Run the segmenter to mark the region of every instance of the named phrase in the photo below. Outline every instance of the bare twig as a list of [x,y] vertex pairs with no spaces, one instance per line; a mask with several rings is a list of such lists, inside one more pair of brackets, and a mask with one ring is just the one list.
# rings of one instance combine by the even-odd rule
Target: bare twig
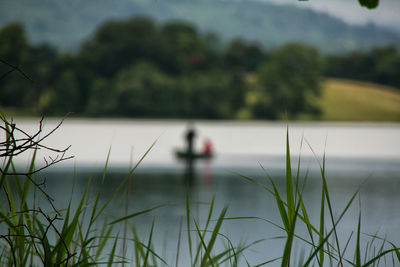
[[30,81],[33,82],[33,79],[28,76],[25,72],[21,70],[19,66],[17,66],[13,65],[8,62],[4,61],[5,60],[0,59],[0,62],[10,67],[11,69],[1,76],[0,79],[2,79],[14,71],[17,71],[23,76]]
[[17,266],[17,264],[15,252],[14,245],[10,239],[10,236],[2,235],[0,235],[0,239],[4,239],[8,244],[11,250],[12,258],[13,256],[14,266]]
[[[7,214],[1,213],[1,218],[0,223],[6,222],[6,227],[7,233],[0,235],[0,240],[4,240],[12,256],[9,263],[17,267],[17,260],[18,250],[21,249],[16,242],[21,238],[30,243],[41,262],[45,265],[48,263],[47,237],[50,230],[54,231],[57,238],[66,251],[66,255],[56,265],[65,264],[67,267],[69,260],[76,254],[71,254],[63,236],[55,224],[55,220],[62,220],[61,215],[54,205],[54,200],[44,189],[46,186],[46,178],[41,182],[37,182],[33,175],[60,162],[73,158],[74,157],[65,155],[71,146],[61,149],[55,148],[42,143],[58,129],[59,129],[67,115],[53,128],[45,134],[43,129],[44,117],[40,119],[38,128],[34,133],[29,133],[17,126],[12,119],[10,121],[0,112],[0,135],[6,138],[0,141],[0,159],[4,159],[5,165],[0,168],[0,179],[8,204],[8,210]],[[3,183],[7,178],[15,176],[25,176],[34,187],[41,192],[50,204],[55,213],[54,217],[51,217],[42,211],[40,207],[36,209],[26,209],[22,211],[16,211],[13,206],[12,192]],[[33,162],[29,170],[22,172],[17,171],[14,167],[13,163],[13,159],[18,156],[27,152],[33,152],[33,161],[36,156],[36,152],[40,150],[44,152],[49,152],[53,155],[44,156],[44,165],[38,168],[34,167]],[[11,68],[7,72],[0,76],[0,80],[11,73],[15,71],[19,72],[25,78],[32,82],[34,81],[18,67],[0,59],[0,62]],[[32,216],[25,222],[18,219],[18,225],[14,225],[16,221],[12,219],[21,214],[21,217]],[[36,214],[40,214],[45,220],[39,220]],[[34,226],[36,223],[39,227]]]
[[[43,131],[43,117],[39,123],[39,129],[33,134],[29,134],[15,125],[12,121],[8,122],[6,119],[1,117],[0,119],[6,126],[0,126],[0,130],[5,131],[7,136],[6,140],[0,143],[0,158],[14,158],[14,157],[24,153],[29,150],[37,151],[38,150],[45,150],[53,152],[58,154],[53,158],[52,156],[48,156],[49,161],[45,158],[45,165],[38,169],[29,172],[17,173],[8,173],[0,168],[0,173],[4,175],[32,175],[38,172],[62,161],[67,160],[73,158],[73,156],[66,156],[66,152],[68,151],[71,146],[69,146],[63,149],[57,149],[49,146],[43,145],[43,141],[55,132],[62,125],[64,118],[52,129],[42,137],[39,136]],[[16,135],[18,133],[24,136],[19,138]]]
[[[18,228],[23,227],[29,234],[11,234],[11,233],[4,235],[0,235],[0,239],[4,239],[9,245],[11,249],[13,256],[14,263],[16,266],[16,262],[15,251],[14,246],[11,240],[12,237],[19,237],[28,238],[32,240],[33,247],[43,263],[45,263],[46,255],[41,256],[38,249],[36,239],[40,243],[43,248],[43,253],[47,253],[45,248],[45,240],[47,236],[50,229],[51,229],[55,232],[63,246],[66,252],[66,257],[56,264],[58,266],[64,262],[68,267],[68,261],[77,254],[75,253],[71,253],[68,248],[62,235],[54,224],[55,220],[63,220],[57,214],[52,218],[45,213],[39,208],[37,209],[30,209],[19,212],[16,212],[16,214],[21,214],[28,213],[39,214],[43,216],[46,220],[47,224],[45,229],[41,235],[36,234],[31,232],[30,228],[26,224],[16,225],[12,228]],[[40,223],[37,220],[36,223]]]

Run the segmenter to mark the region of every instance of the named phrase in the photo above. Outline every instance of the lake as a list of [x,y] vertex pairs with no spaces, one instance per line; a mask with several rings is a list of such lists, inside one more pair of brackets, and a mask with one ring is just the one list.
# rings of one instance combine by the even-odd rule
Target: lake
[[[301,182],[307,176],[303,197],[313,222],[318,223],[321,192],[321,181],[319,170],[323,155],[326,154],[327,177],[335,218],[339,216],[351,196],[359,189],[359,195],[340,223],[338,230],[343,248],[351,234],[356,231],[359,212],[361,208],[363,240],[368,240],[367,234],[378,234],[399,245],[400,237],[400,156],[400,124],[352,123],[309,123],[202,121],[191,121],[197,132],[195,149],[201,151],[204,140],[211,139],[216,157],[209,161],[199,161],[195,163],[195,181],[189,190],[193,213],[202,226],[207,216],[210,200],[215,196],[215,219],[224,206],[228,205],[227,217],[261,217],[281,225],[279,214],[272,195],[261,187],[240,176],[248,176],[270,187],[267,174],[273,178],[282,193],[284,188],[286,141],[286,132],[288,127],[293,171],[295,174],[299,157]],[[135,165],[150,147],[154,145],[136,170],[130,183],[129,214],[163,204],[170,205],[133,219],[130,223],[139,229],[139,234],[146,240],[153,218],[155,218],[155,249],[174,267],[180,229],[182,234],[182,243],[179,266],[184,266],[188,259],[185,223],[179,228],[180,222],[185,216],[186,186],[184,182],[185,164],[174,157],[174,150],[185,147],[184,138],[188,122],[177,120],[127,120],[66,119],[60,129],[46,140],[46,145],[61,148],[72,145],[68,153],[76,158],[67,162],[62,162],[43,173],[46,178],[47,190],[54,196],[58,207],[66,206],[70,198],[79,200],[90,176],[94,177],[93,188],[99,187],[102,192],[102,202],[108,198],[126,175],[130,167]],[[265,221],[255,219],[225,220],[222,231],[236,245],[242,242],[249,244],[257,240],[264,240],[248,248],[244,255],[251,265],[281,256],[283,243],[278,237],[286,234]],[[15,119],[16,124],[32,133],[38,126],[38,119]],[[117,201],[110,209],[110,216],[123,216],[126,208]],[[103,185],[99,178],[110,149],[108,174]],[[60,120],[52,119],[45,121],[45,132],[55,127]],[[355,232],[348,248],[349,258],[353,258],[353,249],[355,245]],[[302,242],[296,242],[296,255],[302,252]],[[73,192],[72,188],[74,168],[77,181]],[[17,163],[22,166],[27,158],[18,158]],[[41,159],[44,155],[38,155],[38,166],[44,163]],[[305,229],[299,228],[300,233],[304,233]],[[380,243],[375,241],[378,248]]]

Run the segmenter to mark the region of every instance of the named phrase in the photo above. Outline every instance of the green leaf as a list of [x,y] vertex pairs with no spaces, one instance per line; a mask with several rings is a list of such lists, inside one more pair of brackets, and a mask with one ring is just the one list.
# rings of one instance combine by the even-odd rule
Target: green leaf
[[289,130],[287,126],[286,139],[286,186],[287,204],[288,212],[287,212],[289,220],[291,221],[293,219],[294,215],[295,205],[294,201],[293,182],[292,178],[291,161],[290,156],[289,135]]
[[[226,207],[224,207],[220,214],[220,215],[214,228],[210,239],[206,247],[205,248],[205,254],[209,257],[210,255],[216,240],[218,234],[220,229],[226,213],[228,208]],[[201,266],[206,266],[206,263],[208,258],[204,257],[200,265]],[[201,236],[198,229],[197,230],[198,232],[200,236]],[[209,262],[212,264],[212,261]]]
[[375,9],[378,5],[379,4],[379,0],[359,0],[359,3],[360,5],[365,7],[369,9]]
[[128,215],[118,219],[111,222],[110,223],[110,224],[114,224],[131,218],[136,217],[140,215],[148,213],[156,209],[158,209],[162,207],[168,206],[168,204],[164,204],[160,205],[144,210]]
[[361,255],[360,242],[361,224],[361,210],[359,213],[358,224],[357,231],[356,248],[355,254],[356,252],[355,258],[356,262],[356,266],[361,266]]

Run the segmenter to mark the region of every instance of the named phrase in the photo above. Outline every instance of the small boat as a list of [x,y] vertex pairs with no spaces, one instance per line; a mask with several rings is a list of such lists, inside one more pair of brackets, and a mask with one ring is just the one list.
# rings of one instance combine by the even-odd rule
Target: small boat
[[189,153],[188,151],[184,150],[176,150],[175,152],[175,156],[179,159],[185,160],[194,159],[210,159],[214,156],[213,155],[212,153]]

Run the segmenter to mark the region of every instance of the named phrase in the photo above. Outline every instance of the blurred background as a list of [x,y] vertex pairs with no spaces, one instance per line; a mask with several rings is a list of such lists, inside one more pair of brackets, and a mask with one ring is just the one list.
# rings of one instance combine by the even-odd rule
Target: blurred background
[[[52,147],[72,146],[68,152],[76,158],[47,170],[48,189],[60,197],[55,200],[64,204],[65,185],[72,185],[72,172],[82,181],[75,194],[79,194],[90,175],[96,176],[104,166],[109,151],[109,168],[112,187],[149,151],[134,176],[132,210],[185,200],[184,179],[188,174],[188,161],[192,167],[193,191],[196,198],[207,201],[215,193],[220,204],[231,203],[231,216],[270,216],[277,222],[279,214],[266,204],[273,200],[241,179],[238,173],[265,180],[264,169],[280,182],[285,175],[286,131],[288,126],[293,161],[301,160],[302,178],[306,172],[310,179],[305,201],[312,205],[319,196],[319,167],[323,154],[327,155],[327,176],[331,181],[333,198],[340,208],[344,200],[362,186],[360,202],[367,209],[363,225],[368,233],[390,234],[393,240],[399,240],[400,198],[400,43],[400,2],[396,0],[381,1],[376,9],[369,10],[360,6],[357,0],[316,0],[310,1],[282,0],[172,0],[64,1],[42,0],[0,0],[0,109],[28,133],[37,130],[39,118],[45,116],[45,132],[52,129],[69,113],[61,128],[49,137],[46,144]],[[155,214],[167,223],[160,223],[160,232],[156,234],[160,245],[168,238],[176,239],[179,222],[184,210],[173,207]],[[245,232],[247,239],[276,236],[276,229],[266,231],[260,224],[253,222],[251,230]],[[352,210],[343,227],[344,236],[351,232],[358,213]],[[225,229],[233,234],[232,240],[241,241],[242,225],[232,224]],[[262,261],[264,246],[256,246],[251,257],[254,265]],[[138,220],[138,227],[148,228],[151,217]],[[270,256],[281,252],[269,239]],[[27,158],[17,158],[20,165],[25,166]],[[15,70],[17,65],[32,81]],[[191,140],[187,133],[189,128],[195,132]],[[117,216],[124,211],[116,209]],[[192,141],[193,150],[187,148]],[[106,197],[109,188],[104,187]]]
[[[241,120],[257,119],[266,120],[309,120],[400,121],[399,101],[400,75],[400,38],[399,5],[396,0],[386,0],[373,10],[360,7],[357,1],[269,1],[143,1],[123,0],[111,3],[101,0],[91,3],[83,1],[22,1],[1,0],[0,5],[0,58],[13,65],[19,65],[34,81],[33,85],[15,72],[1,80],[0,105],[9,115],[34,116],[63,116],[70,111],[77,117],[177,118]],[[6,73],[10,67],[1,63],[1,73]]]

